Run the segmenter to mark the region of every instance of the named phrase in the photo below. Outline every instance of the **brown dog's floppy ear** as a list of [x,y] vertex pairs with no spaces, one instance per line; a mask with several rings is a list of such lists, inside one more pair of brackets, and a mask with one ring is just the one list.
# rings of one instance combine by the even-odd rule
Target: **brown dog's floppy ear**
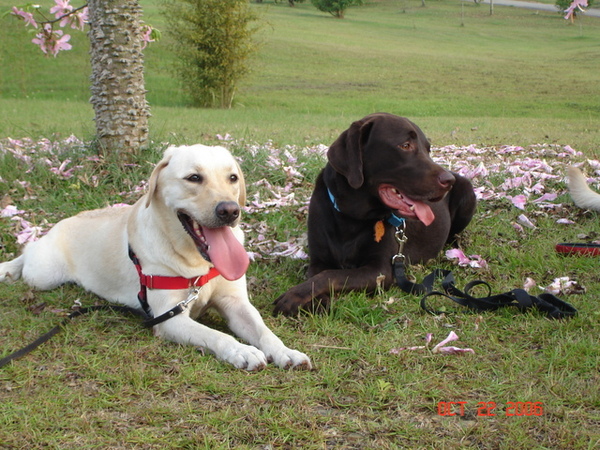
[[148,208],[154,196],[157,189],[158,178],[160,173],[164,168],[168,166],[170,158],[170,154],[168,157],[165,153],[165,157],[157,164],[152,173],[148,182],[148,186],[149,185],[147,194],[145,207]]
[[336,171],[346,177],[349,184],[352,188],[357,189],[361,187],[364,181],[363,170],[363,159],[362,150],[363,144],[371,128],[372,120],[366,118],[353,122],[350,127],[342,133],[330,147],[327,154],[329,162]]

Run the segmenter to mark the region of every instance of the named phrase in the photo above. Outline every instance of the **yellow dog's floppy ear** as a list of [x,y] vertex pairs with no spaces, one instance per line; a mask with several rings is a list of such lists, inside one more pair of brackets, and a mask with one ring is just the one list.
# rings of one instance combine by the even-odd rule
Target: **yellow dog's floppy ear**
[[241,167],[237,161],[236,160],[236,164],[238,169],[238,176],[239,186],[240,190],[238,198],[238,203],[240,207],[244,207],[246,202],[246,187],[244,175],[242,170]]
[[158,179],[160,173],[164,168],[168,166],[171,156],[166,154],[165,151],[165,155],[161,161],[157,164],[152,173],[148,182],[148,189],[145,207],[148,208],[155,194],[157,189]]

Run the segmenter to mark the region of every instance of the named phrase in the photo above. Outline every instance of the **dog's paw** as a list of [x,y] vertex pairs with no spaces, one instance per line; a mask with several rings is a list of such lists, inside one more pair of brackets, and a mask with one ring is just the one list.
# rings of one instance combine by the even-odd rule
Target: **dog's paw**
[[268,363],[267,358],[263,352],[257,348],[252,346],[241,344],[239,344],[234,347],[228,348],[223,354],[219,355],[219,358],[231,364],[238,369],[243,369],[249,371],[256,371],[264,369]]
[[329,299],[328,295],[320,295],[317,297],[313,297],[312,292],[302,289],[303,285],[299,285],[289,290],[277,298],[273,303],[275,305],[273,313],[274,315],[281,314],[288,316],[296,316],[301,311],[309,311],[315,313],[323,311],[328,307]]
[[270,358],[274,364],[283,369],[290,369],[309,370],[313,368],[309,357],[305,354],[296,350],[285,347],[280,350],[273,353]]

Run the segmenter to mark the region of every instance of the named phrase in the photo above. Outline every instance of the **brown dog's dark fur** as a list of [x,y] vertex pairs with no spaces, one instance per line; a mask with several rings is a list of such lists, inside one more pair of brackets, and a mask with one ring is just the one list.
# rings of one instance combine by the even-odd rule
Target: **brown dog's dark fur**
[[[308,280],[290,289],[276,300],[275,312],[293,316],[300,309],[308,309],[328,304],[330,295],[337,292],[356,290],[375,291],[379,275],[385,275],[383,285],[386,289],[393,283],[392,258],[399,250],[394,235],[395,228],[386,221],[393,214],[405,218],[408,241],[403,251],[410,263],[420,263],[436,257],[443,247],[468,225],[475,211],[476,201],[472,185],[466,178],[450,172],[433,162],[430,156],[430,144],[420,129],[408,119],[384,113],[370,115],[353,123],[328,149],[328,163],[318,177],[309,207],[308,240],[310,263],[308,271]],[[375,226],[380,220],[385,229],[383,236],[376,236]]]

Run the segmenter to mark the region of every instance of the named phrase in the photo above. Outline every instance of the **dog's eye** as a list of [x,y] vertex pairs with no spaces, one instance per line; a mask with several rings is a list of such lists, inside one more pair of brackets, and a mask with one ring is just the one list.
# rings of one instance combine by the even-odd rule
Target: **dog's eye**
[[411,149],[411,145],[410,142],[406,142],[404,143],[399,145],[399,148],[402,150],[407,151]]
[[203,182],[203,178],[201,175],[197,174],[193,174],[186,177],[186,180],[195,183],[201,183]]
[[239,178],[238,175],[234,174],[231,174],[229,178],[229,179],[232,184],[237,182]]

